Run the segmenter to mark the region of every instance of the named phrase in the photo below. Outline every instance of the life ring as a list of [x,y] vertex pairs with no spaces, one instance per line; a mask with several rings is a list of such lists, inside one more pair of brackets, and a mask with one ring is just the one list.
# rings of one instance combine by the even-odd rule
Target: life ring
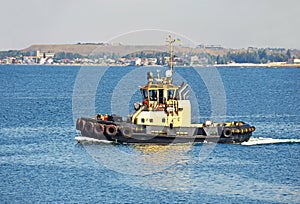
[[232,136],[232,130],[229,128],[225,128],[223,131],[223,135],[226,137],[228,137]]
[[255,130],[255,127],[253,125],[251,128],[252,132],[256,131]]
[[106,125],[106,129],[105,127],[106,131],[106,133],[111,136],[113,136],[117,134],[117,128],[118,130],[117,126],[113,125]]
[[98,135],[102,135],[104,132],[104,125],[102,124],[98,124],[96,125],[95,125],[93,130],[94,134]]
[[122,127],[121,131],[124,137],[129,138],[133,137],[132,136],[132,130],[130,126],[125,126],[123,127]]
[[240,129],[242,135],[244,133],[244,129]]
[[92,134],[93,132],[94,127],[94,123],[90,122],[87,122],[84,127],[85,132],[89,134]]
[[148,108],[149,108],[149,104],[147,100],[145,98],[142,103],[144,105]]

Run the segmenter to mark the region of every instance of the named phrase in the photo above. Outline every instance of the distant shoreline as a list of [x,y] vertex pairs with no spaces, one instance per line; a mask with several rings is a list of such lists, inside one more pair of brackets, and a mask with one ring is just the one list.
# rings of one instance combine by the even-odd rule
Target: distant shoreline
[[[198,65],[180,66],[176,66],[174,67],[189,68],[193,67],[200,68],[206,68],[210,67],[223,68],[300,68],[300,64],[271,64],[273,63],[267,64],[260,64],[242,63],[235,63],[231,64],[225,64],[205,65]],[[51,66],[58,66],[56,67],[63,66],[61,67],[70,66],[91,66],[108,67],[106,66],[115,67],[133,67],[133,66],[114,64],[0,64],[0,66],[46,66],[44,67]],[[156,67],[161,66],[159,65],[148,65],[144,67]],[[138,67],[142,67],[144,66],[136,66]]]
[[253,67],[260,68],[258,67],[265,68],[300,68],[300,64],[278,64],[274,63],[273,65],[273,63],[265,64],[255,64],[247,63],[241,64],[243,63],[239,63],[235,64],[222,64],[224,65],[220,64],[215,65],[213,66],[220,67],[249,67],[249,68]]

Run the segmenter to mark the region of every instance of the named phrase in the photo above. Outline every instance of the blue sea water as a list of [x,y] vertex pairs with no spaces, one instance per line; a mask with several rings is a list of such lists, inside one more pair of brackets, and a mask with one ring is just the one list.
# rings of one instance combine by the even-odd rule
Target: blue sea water
[[[75,129],[74,117],[81,113],[92,112],[111,113],[115,108],[111,101],[131,103],[140,99],[138,89],[133,89],[134,81],[146,81],[146,76],[137,74],[143,67],[87,67],[65,66],[2,66],[0,68],[0,196],[1,203],[35,203],[44,202],[67,203],[300,203],[300,90],[300,69],[290,68],[220,68],[209,77],[209,82],[197,74],[212,74],[208,68],[176,68],[176,74],[189,83],[198,104],[199,112],[194,119],[201,122],[214,116],[213,99],[224,91],[226,98],[225,103],[226,107],[220,107],[226,112],[221,117],[229,121],[240,120],[247,122],[257,128],[249,145],[202,144],[190,145],[149,146],[102,144],[78,144],[74,139],[78,134]],[[131,106],[120,106],[121,112],[132,112]],[[85,107],[86,103],[91,97],[95,107]],[[210,91],[208,82],[214,85],[216,91]],[[134,94],[126,96],[126,91]],[[223,81],[220,85],[218,76]],[[115,87],[122,87],[121,91]]]

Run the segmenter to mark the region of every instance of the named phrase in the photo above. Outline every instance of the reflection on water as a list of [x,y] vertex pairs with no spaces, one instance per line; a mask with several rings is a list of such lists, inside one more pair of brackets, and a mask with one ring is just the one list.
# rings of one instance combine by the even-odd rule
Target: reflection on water
[[139,151],[144,154],[161,154],[173,152],[177,152],[177,153],[190,150],[191,144],[181,144],[163,145],[159,145],[151,144],[147,145],[139,144],[135,144],[131,146],[135,148],[134,149]]
[[179,161],[187,160],[187,153],[191,148],[191,144],[179,145],[106,145],[86,145],[85,147],[88,153],[98,162],[102,165],[109,169],[123,174],[136,175],[147,175],[163,171],[164,170],[175,164]]

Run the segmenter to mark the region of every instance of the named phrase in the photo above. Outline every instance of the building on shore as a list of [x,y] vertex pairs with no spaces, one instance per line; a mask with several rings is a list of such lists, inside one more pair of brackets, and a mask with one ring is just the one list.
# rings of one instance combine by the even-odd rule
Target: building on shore
[[29,51],[29,55],[28,56],[24,56],[25,59],[29,62],[40,64],[51,63],[53,63],[53,60],[55,53],[45,52],[41,52],[38,50],[30,52]]
[[300,64],[300,59],[292,58],[290,59],[288,59],[287,64]]

